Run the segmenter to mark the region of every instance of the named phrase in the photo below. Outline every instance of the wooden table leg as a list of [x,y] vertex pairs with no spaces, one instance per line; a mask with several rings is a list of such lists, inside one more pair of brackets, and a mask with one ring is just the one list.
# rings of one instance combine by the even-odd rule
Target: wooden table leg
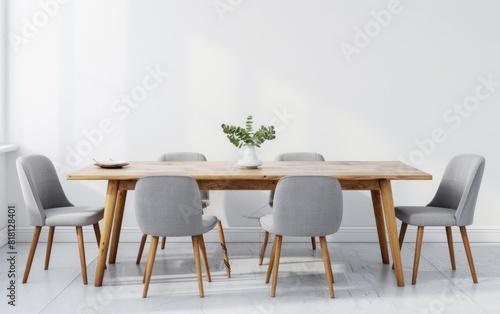
[[120,235],[122,223],[124,212],[125,202],[127,194],[127,190],[119,190],[118,195],[116,201],[114,218],[112,234],[109,257],[108,260],[109,264],[114,264],[116,260],[117,253]]
[[380,191],[376,190],[372,190],[371,193],[375,219],[377,230],[380,248],[383,264],[389,264],[389,257],[385,227],[384,216],[382,205],[380,197]]
[[102,285],[107,256],[110,237],[112,229],[112,225],[114,217],[115,206],[118,192],[119,180],[109,180],[107,190],[105,205],[103,222],[99,248],[97,264],[94,285],[97,287]]
[[400,250],[397,229],[394,206],[391,187],[390,180],[379,180],[381,191],[382,202],[390,245],[394,266],[396,276],[397,286],[404,286],[404,276],[402,267]]

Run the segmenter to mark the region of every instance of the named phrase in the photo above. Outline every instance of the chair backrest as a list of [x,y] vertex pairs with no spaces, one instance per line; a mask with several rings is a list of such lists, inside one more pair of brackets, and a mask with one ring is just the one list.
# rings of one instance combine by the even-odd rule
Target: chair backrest
[[171,153],[167,153],[160,156],[160,161],[207,161],[206,157],[203,154],[194,152],[175,152]]
[[474,216],[475,207],[485,165],[485,158],[481,156],[468,154],[456,156],[448,163],[437,191],[432,201],[427,206],[448,208],[457,210],[455,216],[458,226],[464,226],[472,224]]
[[[167,153],[160,156],[160,161],[207,161],[206,157],[203,154],[195,152],[175,152],[171,153]],[[209,201],[209,191],[207,190],[200,190],[201,194],[201,199],[207,201]]]
[[[278,155],[275,157],[275,161],[325,161],[324,157],[320,154],[312,152],[288,152],[286,153],[282,153]],[[269,205],[273,208],[274,190],[271,190],[269,197]]]
[[280,154],[275,157],[275,161],[325,161],[324,157],[320,154],[312,152],[287,152],[289,153],[284,153]]
[[193,178],[185,176],[147,176],[138,180],[135,191],[135,209],[138,225],[141,231],[146,234],[156,236],[165,236],[169,237],[198,235],[203,233],[202,216],[202,208],[199,189],[197,182]]
[[273,218],[276,234],[287,236],[324,236],[337,232],[340,226],[343,214],[343,200],[341,187],[339,182],[336,178],[325,176],[288,176],[279,180],[275,192],[273,212]]
[[27,155],[19,157],[16,161],[16,164],[22,192],[26,207],[28,212],[28,216],[31,224],[37,226],[45,226],[45,215],[44,210],[49,208],[74,206],[67,198],[63,190],[53,163],[46,157],[42,155]]

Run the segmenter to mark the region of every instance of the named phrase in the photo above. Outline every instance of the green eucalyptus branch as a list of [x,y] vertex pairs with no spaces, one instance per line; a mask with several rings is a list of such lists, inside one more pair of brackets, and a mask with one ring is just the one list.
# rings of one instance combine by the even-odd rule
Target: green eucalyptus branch
[[227,136],[231,143],[240,149],[244,145],[250,145],[258,147],[262,144],[267,140],[272,140],[276,138],[274,126],[266,127],[262,125],[255,133],[253,130],[253,118],[250,114],[246,120],[245,126],[247,127],[243,128],[238,126],[222,124],[221,126],[223,131]]

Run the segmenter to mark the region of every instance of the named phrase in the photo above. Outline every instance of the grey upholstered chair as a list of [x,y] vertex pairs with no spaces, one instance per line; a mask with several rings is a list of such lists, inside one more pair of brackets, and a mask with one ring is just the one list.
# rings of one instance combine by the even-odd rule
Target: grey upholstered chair
[[203,215],[199,188],[197,182],[193,178],[184,176],[150,176],[139,179],[136,186],[135,209],[137,221],[140,229],[144,234],[151,235],[151,240],[144,278],[143,298],[147,297],[148,290],[155,258],[159,237],[172,237],[191,236],[192,240],[200,297],[204,296],[201,274],[200,257],[200,250],[204,263],[208,282],[211,280],[204,243],[203,234],[213,229],[217,223],[217,217],[210,215]]
[[337,232],[341,223],[343,212],[343,200],[341,187],[339,181],[335,178],[324,176],[289,176],[281,179],[278,183],[275,190],[273,214],[261,217],[260,221],[263,228],[267,231],[276,235],[266,276],[266,283],[268,283],[272,272],[274,272],[272,283],[271,296],[275,297],[282,240],[282,236],[293,236],[306,237],[319,236],[330,297],[334,298],[333,279],[330,258],[327,245],[326,236]]
[[[174,152],[172,153],[168,153],[161,155],[159,161],[207,161],[205,155],[195,152]],[[203,209],[210,205],[209,190],[200,190],[202,205]],[[164,247],[164,241],[162,244],[162,250]]]
[[[206,157],[203,154],[195,152],[175,152],[171,153],[167,153],[160,156],[160,161],[207,161]],[[224,261],[228,277],[232,276],[231,275],[229,261],[223,228],[220,219],[217,222],[219,238],[223,254]],[[210,205],[209,192],[208,190],[200,190],[202,208],[204,209]],[[141,240],[140,246],[138,254],[136,261],[136,264],[140,264],[141,259],[147,237],[147,235],[143,233]],[[161,249],[165,249],[166,237],[162,237]]]
[[[312,152],[289,152],[280,154],[275,157],[275,161],[321,161],[319,162],[325,161],[324,157],[320,154]],[[265,232],[261,247],[258,265],[262,265],[265,252],[269,238],[269,233]],[[274,191],[270,191],[269,203],[270,207],[273,207]],[[316,248],[316,242],[315,237],[311,237],[312,249],[315,250]]]
[[451,226],[458,226],[460,230],[474,284],[478,282],[465,226],[472,225],[476,202],[485,165],[485,159],[481,156],[467,154],[469,155],[459,155],[455,157],[448,163],[437,191],[431,202],[426,206],[401,206],[395,207],[396,213],[396,217],[402,221],[399,239],[400,248],[402,245],[408,224],[418,226],[413,270],[412,279],[412,284],[416,283],[423,236],[424,226],[444,226],[446,231],[452,268],[456,270],[454,254]]
[[83,283],[87,285],[87,275],[82,226],[93,225],[98,245],[100,240],[100,232],[98,223],[103,217],[104,207],[75,206],[68,200],[63,190],[57,175],[54,165],[47,157],[40,155],[28,155],[17,158],[16,164],[22,192],[29,218],[31,224],[35,226],[34,233],[23,279],[23,284],[27,282],[33,259],[36,249],[41,231],[43,226],[49,226],[49,231],[46,252],[45,264],[44,269],[48,269],[54,233],[56,226],[75,226],[78,240]]

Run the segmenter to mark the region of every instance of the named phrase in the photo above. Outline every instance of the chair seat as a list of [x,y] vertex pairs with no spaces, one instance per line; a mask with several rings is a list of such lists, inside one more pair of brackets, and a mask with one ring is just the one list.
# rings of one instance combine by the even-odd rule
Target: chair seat
[[260,221],[261,227],[266,231],[272,234],[275,234],[274,230],[273,215],[271,214],[260,217]]
[[[203,232],[201,233],[203,234],[210,231],[211,230],[217,225],[217,221],[218,221],[217,217],[212,215],[203,214],[202,217]],[[191,236],[191,235],[188,229],[185,233],[181,233],[175,232],[177,233],[172,233],[172,230],[166,229],[161,233],[157,234],[153,234],[154,236],[167,237],[172,237]]]
[[422,206],[399,206],[395,208],[395,213],[397,218],[406,223],[410,225],[419,226],[457,226],[456,216],[456,210],[447,208],[440,207]]
[[104,211],[103,207],[79,206],[73,207],[61,207],[46,209],[44,212],[46,216],[45,225],[50,226],[85,226],[90,225],[96,223],[103,218]]
[[203,229],[203,233],[205,233],[213,229],[216,225],[218,220],[216,216],[203,214],[205,215],[202,216]]
[[[274,219],[272,214],[271,214],[260,217],[260,221],[261,227],[266,231],[270,233],[271,234],[278,234],[275,230]],[[309,237],[323,236],[321,235],[323,234],[316,234],[318,233],[313,234],[312,232],[305,232],[299,228],[296,228],[296,229],[280,235],[288,236]]]

